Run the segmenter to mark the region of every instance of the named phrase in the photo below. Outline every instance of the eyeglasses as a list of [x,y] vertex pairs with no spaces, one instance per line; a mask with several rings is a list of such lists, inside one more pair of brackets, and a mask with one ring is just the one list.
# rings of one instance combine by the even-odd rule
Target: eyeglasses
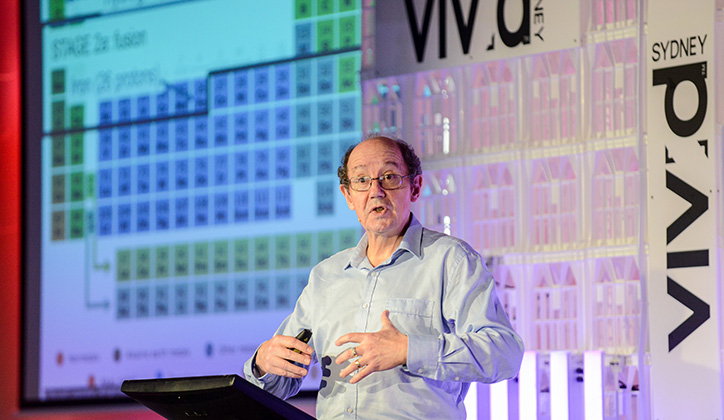
[[385,190],[393,190],[401,188],[403,184],[403,179],[412,176],[412,174],[405,175],[393,174],[385,174],[375,178],[367,176],[349,179],[345,180],[351,189],[361,192],[371,189],[372,181],[377,180],[381,188]]

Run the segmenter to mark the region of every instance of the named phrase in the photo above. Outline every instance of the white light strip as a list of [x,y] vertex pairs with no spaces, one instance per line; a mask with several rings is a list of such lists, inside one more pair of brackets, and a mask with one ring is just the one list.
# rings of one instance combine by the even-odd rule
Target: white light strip
[[508,391],[509,381],[502,381],[489,385],[490,395],[490,420],[509,420],[509,398]]
[[554,351],[550,353],[550,387],[551,409],[551,418],[558,420],[569,420],[569,353],[565,351]]
[[478,420],[478,383],[474,382],[471,384],[465,399],[464,403],[466,410],[468,420]]
[[586,420],[603,420],[603,353],[599,351],[588,351],[584,353],[584,408]]
[[537,353],[534,351],[525,351],[518,377],[519,379],[519,420],[536,420],[538,412],[538,378]]

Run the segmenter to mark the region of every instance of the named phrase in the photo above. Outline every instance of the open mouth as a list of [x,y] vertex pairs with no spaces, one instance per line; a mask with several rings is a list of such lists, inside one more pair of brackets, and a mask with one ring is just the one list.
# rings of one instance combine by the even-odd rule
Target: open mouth
[[373,212],[380,213],[384,212],[385,208],[381,206],[373,208]]

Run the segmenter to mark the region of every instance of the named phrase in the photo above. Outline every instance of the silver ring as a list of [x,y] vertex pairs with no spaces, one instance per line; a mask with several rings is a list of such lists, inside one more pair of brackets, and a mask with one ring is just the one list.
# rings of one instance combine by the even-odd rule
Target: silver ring
[[360,370],[360,365],[359,360],[355,360],[355,362],[354,362],[358,370],[359,368]]
[[356,351],[356,347],[353,347],[352,349],[353,353],[353,357],[358,357],[358,355]]

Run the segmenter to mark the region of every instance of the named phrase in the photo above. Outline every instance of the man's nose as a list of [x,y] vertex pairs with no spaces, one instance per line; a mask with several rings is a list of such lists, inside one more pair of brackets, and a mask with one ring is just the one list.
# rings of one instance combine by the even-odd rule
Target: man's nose
[[381,180],[376,178],[371,180],[370,190],[370,194],[376,196],[383,196],[386,194],[386,190],[383,189],[381,185]]

